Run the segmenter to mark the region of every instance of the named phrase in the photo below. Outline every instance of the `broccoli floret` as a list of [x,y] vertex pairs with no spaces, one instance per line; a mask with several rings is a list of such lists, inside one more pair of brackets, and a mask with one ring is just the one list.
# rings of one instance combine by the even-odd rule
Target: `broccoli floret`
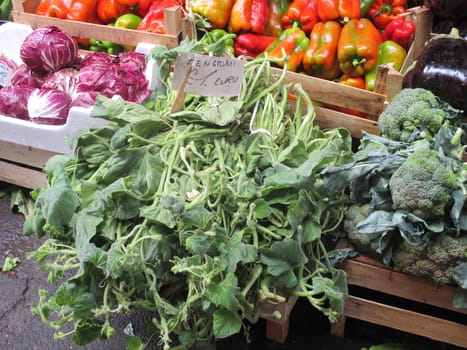
[[395,266],[405,273],[418,277],[431,280],[436,283],[443,284],[455,284],[453,277],[453,269],[461,263],[467,261],[467,235],[452,236],[446,233],[442,233],[437,235],[420,246],[410,246],[406,241],[402,241],[396,248],[392,258]]
[[343,228],[346,233],[348,238],[352,244],[354,244],[359,252],[366,253],[378,258],[382,258],[382,254],[377,252],[378,251],[377,247],[381,236],[380,232],[373,233],[363,232],[365,233],[360,233],[357,228],[357,224],[368,217],[370,206],[369,204],[363,204],[359,205],[355,204],[349,207],[346,212],[343,223]]
[[431,138],[441,127],[446,119],[453,110],[452,107],[440,99],[430,91],[422,88],[418,88],[410,89],[406,88],[401,90],[386,107],[379,117],[378,124],[383,136],[397,141],[410,142],[418,139]]
[[453,167],[453,161],[448,161],[448,158],[441,158],[438,152],[427,148],[419,148],[412,153],[391,176],[389,183],[394,210],[406,210],[425,220],[440,218],[445,215],[447,204],[452,200],[451,192],[458,187],[458,177],[456,171]]

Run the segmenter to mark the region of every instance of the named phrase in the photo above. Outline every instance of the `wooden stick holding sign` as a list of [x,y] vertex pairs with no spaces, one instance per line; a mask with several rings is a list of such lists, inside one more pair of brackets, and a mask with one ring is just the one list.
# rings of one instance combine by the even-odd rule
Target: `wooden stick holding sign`
[[171,109],[171,113],[175,113],[181,111],[184,103],[184,102],[186,94],[185,89],[186,86],[189,78],[192,71],[192,66],[189,66],[181,83],[179,88],[174,102]]

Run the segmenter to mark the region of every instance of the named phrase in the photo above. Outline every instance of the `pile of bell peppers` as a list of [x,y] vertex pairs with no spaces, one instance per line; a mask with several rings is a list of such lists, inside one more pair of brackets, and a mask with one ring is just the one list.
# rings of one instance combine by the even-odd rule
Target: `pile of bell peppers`
[[[152,32],[159,34],[165,34],[164,19],[164,9],[175,6],[180,6],[184,8],[185,4],[184,0],[70,0],[66,1],[60,0],[40,0],[34,14],[69,20],[99,24],[110,25],[121,28],[132,29]],[[102,42],[91,39],[77,39],[79,44],[84,48],[96,51],[106,51],[110,53],[118,52],[122,49],[129,50],[134,49],[131,47],[119,46],[109,42]]]
[[253,57],[264,55],[275,58],[278,66],[293,71],[305,73],[319,78],[331,80],[354,87],[374,90],[377,67],[382,64],[392,64],[395,69],[401,69],[415,33],[415,23],[409,15],[407,0],[192,0],[190,11],[208,22],[214,30],[222,29],[227,33],[235,34],[233,46],[235,56],[245,55]]

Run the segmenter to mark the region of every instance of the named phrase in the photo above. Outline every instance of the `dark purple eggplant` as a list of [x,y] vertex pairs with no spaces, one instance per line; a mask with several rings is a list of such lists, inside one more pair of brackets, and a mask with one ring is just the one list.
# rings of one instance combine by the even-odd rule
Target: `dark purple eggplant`
[[467,15],[467,0],[424,0],[424,5],[429,8],[430,8],[434,15],[439,17],[451,19],[456,18],[465,18]]
[[455,108],[463,110],[465,116],[467,112],[467,40],[451,34],[447,35],[438,35],[429,40],[418,57],[416,63],[404,76],[403,85],[404,88],[424,88],[431,91],[441,99],[450,104]]

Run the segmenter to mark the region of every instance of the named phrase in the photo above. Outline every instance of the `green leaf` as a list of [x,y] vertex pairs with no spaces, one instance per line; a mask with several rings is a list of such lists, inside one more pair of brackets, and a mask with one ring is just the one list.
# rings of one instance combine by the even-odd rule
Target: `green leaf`
[[221,339],[226,338],[232,335],[239,333],[241,326],[241,321],[240,317],[237,313],[227,310],[220,308],[215,311],[213,317],[213,332],[216,339]]
[[69,224],[76,210],[80,204],[79,196],[73,191],[67,174],[63,164],[59,164],[53,171],[53,182],[49,188],[45,188],[41,190],[36,201],[36,205],[41,209],[45,219],[50,225],[57,226],[65,225]]
[[142,342],[142,340],[137,336],[131,336],[125,335],[124,338],[124,342],[127,350],[143,350],[146,348],[146,344]]
[[20,263],[20,259],[16,257],[13,257],[7,256],[4,261],[2,269],[2,272],[10,272],[14,270],[16,266]]
[[140,193],[144,196],[151,196],[156,192],[158,187],[160,183],[163,170],[163,166],[159,157],[146,152],[143,156],[141,162],[139,169],[135,177],[132,181],[133,182],[132,186],[135,186]]
[[311,204],[310,199],[305,190],[299,190],[299,197],[297,201],[290,203],[287,214],[287,218],[293,229],[296,230],[298,225],[301,225],[306,217],[308,216],[312,208]]
[[97,211],[92,208],[87,208],[80,212],[76,216],[76,220],[74,224],[74,228],[76,245],[77,254],[78,258],[81,262],[84,261],[84,257],[86,256],[86,250],[91,240],[96,234],[97,230],[97,226],[102,222],[103,218],[101,213]]
[[320,223],[315,221],[311,218],[306,220],[305,221],[302,225],[302,234],[303,242],[304,244],[309,243],[321,238],[322,231],[322,227]]
[[257,199],[255,202],[255,215],[257,219],[262,219],[266,218],[271,214],[271,210],[268,203],[263,199]]
[[124,271],[124,266],[123,262],[125,259],[125,254],[121,250],[120,246],[121,242],[115,241],[111,246],[108,251],[107,258],[107,268],[106,275],[115,278],[119,278]]
[[239,111],[243,103],[242,101],[225,100],[219,103],[212,103],[210,107],[206,107],[199,111],[198,112],[202,120],[212,123],[219,126],[224,126],[231,123],[239,118]]
[[228,259],[228,264],[227,271],[232,272],[236,271],[238,262],[247,263],[252,262],[256,260],[257,254],[257,249],[254,245],[250,244],[246,244],[242,242],[243,236],[243,231],[236,231],[228,242],[226,246],[226,255]]
[[181,217],[184,223],[186,228],[195,227],[201,229],[206,229],[211,222],[212,222],[214,217],[212,213],[203,207],[196,207],[186,211],[182,213]]
[[74,343],[78,345],[83,346],[88,344],[94,340],[100,338],[100,335],[102,324],[101,322],[93,319],[88,319],[81,322],[77,323],[75,332],[72,339]]
[[239,304],[238,300],[236,299],[235,294],[238,290],[237,279],[233,273],[228,273],[223,281],[217,284],[213,285],[208,288],[208,295],[210,300],[217,306],[221,306],[231,311],[235,311]]
[[197,235],[192,235],[187,238],[185,243],[188,250],[192,252],[192,254],[197,255],[203,255],[208,251],[210,244],[209,240],[210,241],[209,237],[203,234],[195,234]]
[[295,138],[278,156],[278,162],[283,164],[287,166],[295,168],[299,166],[308,159],[308,153],[306,149],[305,145],[302,141]]
[[263,248],[261,251],[261,260],[267,267],[268,273],[274,276],[278,276],[300,265],[305,264],[308,260],[303,252],[299,243],[291,238],[285,238],[284,240],[275,242],[268,248]]
[[66,281],[60,285],[55,294],[55,300],[58,305],[63,306],[70,306],[73,310],[75,317],[80,318],[87,318],[92,315],[92,311],[96,306],[96,302],[93,295],[86,291],[85,287],[78,286],[73,282]]

